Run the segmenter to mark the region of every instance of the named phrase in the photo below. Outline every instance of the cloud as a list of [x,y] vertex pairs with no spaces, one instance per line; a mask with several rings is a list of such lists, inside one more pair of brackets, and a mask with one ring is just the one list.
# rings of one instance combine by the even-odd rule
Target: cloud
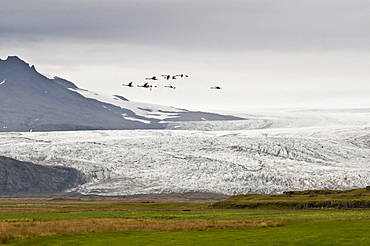
[[229,1],[196,0],[178,1],[165,0],[123,1],[68,1],[22,0],[18,1],[2,0],[0,11],[0,24],[1,36],[16,39],[33,39],[37,40],[54,39],[80,40],[80,42],[91,40],[102,42],[131,44],[149,46],[187,49],[244,51],[253,50],[296,50],[319,49],[370,49],[370,14],[370,3],[363,1],[348,1],[342,0],[330,1],[306,0],[298,1],[290,0],[274,1],[270,0],[252,1],[233,0]]

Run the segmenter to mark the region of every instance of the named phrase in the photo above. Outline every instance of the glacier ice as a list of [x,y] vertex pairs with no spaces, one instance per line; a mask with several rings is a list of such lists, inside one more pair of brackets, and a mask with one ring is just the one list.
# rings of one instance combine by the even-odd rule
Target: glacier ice
[[350,189],[370,185],[370,129],[368,121],[348,121],[341,117],[305,114],[304,117],[295,116],[293,121],[292,116],[266,117],[257,116],[253,119],[241,121],[195,122],[175,122],[172,129],[164,130],[127,130],[101,131],[0,133],[0,155],[44,165],[58,165],[76,168],[87,176],[88,182],[69,191],[87,194],[116,195],[189,192],[194,191],[220,193],[231,195],[246,193],[265,193],[272,194],[290,190],[319,189]]

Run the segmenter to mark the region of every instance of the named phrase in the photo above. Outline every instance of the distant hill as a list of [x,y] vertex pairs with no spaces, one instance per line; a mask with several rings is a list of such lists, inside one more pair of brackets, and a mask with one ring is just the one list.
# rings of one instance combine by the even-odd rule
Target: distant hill
[[84,177],[80,172],[72,168],[67,167],[47,166],[38,165],[28,162],[23,162],[13,159],[1,156],[0,157],[0,195],[32,194],[53,194],[60,193],[67,189],[77,186],[85,182]]
[[106,96],[78,88],[74,83],[58,77],[50,79],[38,73],[34,67],[15,56],[10,56],[5,60],[0,60],[0,131],[6,132],[13,131],[33,131],[98,130],[140,129],[164,129],[169,121],[226,120],[242,119],[236,117],[200,112],[195,112],[163,106],[138,103],[128,101],[125,97],[117,95],[113,96]]

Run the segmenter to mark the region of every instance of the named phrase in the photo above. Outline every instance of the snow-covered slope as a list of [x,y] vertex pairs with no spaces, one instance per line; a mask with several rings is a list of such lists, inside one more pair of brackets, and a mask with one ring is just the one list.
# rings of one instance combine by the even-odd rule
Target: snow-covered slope
[[17,57],[9,57],[5,60],[0,60],[0,132],[23,131],[87,130],[104,129],[164,129],[168,121],[227,120],[241,119],[236,117],[177,109],[170,107],[131,102],[121,96],[107,96],[81,89],[71,82],[57,77],[50,79],[37,72],[34,66],[31,66]]
[[87,90],[76,88],[71,90],[76,92],[84,96],[84,97],[94,99],[99,101],[117,106],[123,108],[125,108],[131,111],[136,115],[146,118],[151,118],[159,120],[166,120],[171,123],[171,119],[178,117],[183,113],[189,112],[186,110],[162,105],[143,103],[130,101],[118,95],[109,95],[101,93],[92,92]]
[[[22,133],[0,133],[0,155],[11,157],[20,160],[46,165],[58,165],[76,168],[86,174],[90,181],[72,190],[86,194],[120,195],[148,193],[165,193],[199,191],[228,194],[253,193],[275,193],[291,190],[314,189],[347,189],[368,186],[370,182],[370,140],[369,109],[358,111],[314,111],[267,113],[255,113],[246,121],[216,121],[209,125],[203,122],[193,123],[186,126],[204,130],[144,130],[110,131],[59,132],[37,133],[32,132]],[[178,128],[185,127],[179,123]]]

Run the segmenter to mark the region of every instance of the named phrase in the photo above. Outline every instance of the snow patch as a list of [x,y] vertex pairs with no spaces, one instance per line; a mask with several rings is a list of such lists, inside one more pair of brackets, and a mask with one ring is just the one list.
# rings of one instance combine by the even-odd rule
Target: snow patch
[[69,88],[69,90],[76,92],[87,98],[95,99],[103,102],[111,104],[122,108],[130,110],[137,115],[146,118],[151,118],[161,120],[170,119],[170,118],[178,116],[179,113],[185,112],[185,110],[178,109],[171,107],[159,105],[128,101],[124,100],[119,96],[109,95],[92,92],[86,90],[80,89],[75,89]]
[[122,114],[122,115],[125,120],[136,121],[141,122],[145,124],[151,124],[151,121],[147,120],[139,119],[131,117],[128,117],[124,115],[126,114]]
[[55,79],[56,77],[49,74],[45,74],[43,73],[42,75],[47,78],[51,80]]

